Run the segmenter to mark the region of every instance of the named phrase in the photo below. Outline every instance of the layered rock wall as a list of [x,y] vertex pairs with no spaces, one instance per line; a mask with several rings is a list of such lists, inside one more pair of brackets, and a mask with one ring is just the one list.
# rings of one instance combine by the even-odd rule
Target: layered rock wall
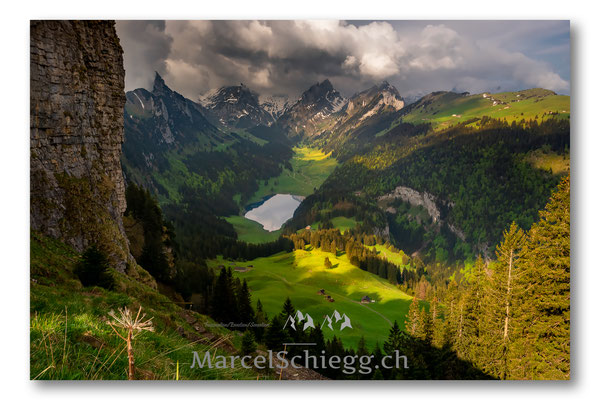
[[125,103],[123,54],[113,21],[32,21],[30,27],[30,181],[31,197],[30,220],[31,228],[68,243],[80,251],[95,243],[108,252],[116,268],[123,271],[131,258],[122,222],[122,216],[126,206],[123,175],[120,160],[123,137],[123,108]]

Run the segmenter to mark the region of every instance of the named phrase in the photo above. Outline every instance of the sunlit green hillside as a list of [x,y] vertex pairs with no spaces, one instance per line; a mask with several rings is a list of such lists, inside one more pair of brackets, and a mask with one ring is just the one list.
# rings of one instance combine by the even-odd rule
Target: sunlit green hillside
[[[307,250],[297,250],[292,253],[282,253],[245,262],[234,262],[217,259],[210,262],[211,266],[241,267],[254,266],[243,271],[233,271],[241,279],[246,279],[251,290],[253,303],[260,299],[267,314],[271,317],[280,312],[284,301],[289,296],[296,308],[311,315],[315,321],[322,323],[324,315],[332,315],[335,309],[341,314],[345,313],[351,320],[353,328],[340,331],[332,331],[324,326],[324,335],[330,339],[334,334],[342,338],[344,345],[355,347],[363,334],[368,345],[372,346],[378,341],[380,345],[386,340],[391,324],[396,320],[403,328],[405,316],[412,298],[386,281],[351,264],[345,255],[335,256],[317,249]],[[375,302],[361,305],[362,296],[369,296]],[[335,302],[329,302],[326,297],[317,293],[322,289],[333,298]],[[328,257],[335,268],[326,269],[324,265],[325,257]]]
[[489,93],[470,95],[462,95],[446,92],[439,92],[426,96],[410,107],[410,111],[402,117],[402,121],[416,124],[425,123],[431,123],[434,128],[439,129],[448,127],[455,124],[484,116],[500,119],[506,119],[509,123],[513,121],[536,119],[540,122],[549,118],[570,118],[570,97],[559,95],[544,89],[530,89],[517,92]]

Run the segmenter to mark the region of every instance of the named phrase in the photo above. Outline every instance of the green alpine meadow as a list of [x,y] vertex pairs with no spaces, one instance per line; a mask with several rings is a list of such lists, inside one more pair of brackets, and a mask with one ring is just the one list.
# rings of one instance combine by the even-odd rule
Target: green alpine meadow
[[[477,21],[199,21],[33,20],[30,27],[30,380],[571,380],[570,281],[570,21],[486,21],[495,28],[485,32]],[[498,29],[536,33],[518,45],[505,43]]]

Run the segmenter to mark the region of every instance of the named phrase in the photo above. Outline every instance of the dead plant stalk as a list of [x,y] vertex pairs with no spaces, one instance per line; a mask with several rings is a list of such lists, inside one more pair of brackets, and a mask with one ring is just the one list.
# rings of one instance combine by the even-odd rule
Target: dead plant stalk
[[[127,306],[119,310],[119,316],[112,309],[109,313],[109,315],[113,320],[107,322],[118,336],[127,343],[128,362],[128,380],[135,380],[135,369],[133,349],[133,340],[144,331],[155,331],[151,321],[152,318],[145,320],[146,314],[140,315],[142,308],[141,305],[134,319],[133,315]],[[116,328],[117,327],[125,330],[125,336],[121,335]]]

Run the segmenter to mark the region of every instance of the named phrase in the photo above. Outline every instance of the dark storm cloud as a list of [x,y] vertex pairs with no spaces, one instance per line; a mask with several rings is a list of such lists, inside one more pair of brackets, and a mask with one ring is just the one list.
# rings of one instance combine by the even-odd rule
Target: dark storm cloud
[[173,38],[165,33],[165,21],[127,21],[125,22],[117,22],[117,32],[120,38],[122,46],[124,50],[124,61],[126,73],[125,81],[125,85],[128,90],[141,87],[148,88],[151,86],[154,75],[154,71],[161,73],[166,73],[166,61],[169,56]]
[[121,21],[116,24],[125,52],[126,90],[150,86],[154,70],[160,72],[171,87],[189,97],[195,98],[211,89],[242,82],[260,93],[298,95],[310,85],[328,77],[343,94],[349,95],[383,79],[390,81],[405,95],[412,96],[436,90],[453,90],[477,92],[542,87],[565,93],[569,93],[569,23],[564,21],[363,21],[355,22],[321,21],[169,21],[163,22]]

